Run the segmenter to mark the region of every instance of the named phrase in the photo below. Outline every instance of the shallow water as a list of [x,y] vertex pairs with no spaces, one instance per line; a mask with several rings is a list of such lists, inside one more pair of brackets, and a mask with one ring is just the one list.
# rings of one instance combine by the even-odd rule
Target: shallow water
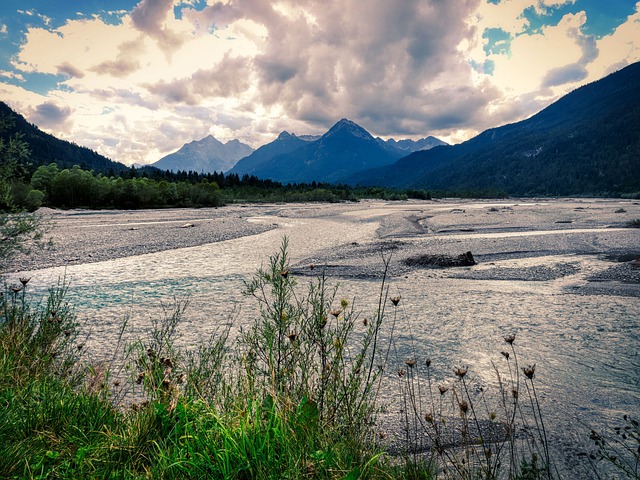
[[[542,408],[553,442],[560,446],[559,463],[571,465],[573,454],[586,442],[590,426],[602,430],[615,426],[623,413],[640,412],[640,298],[611,295],[572,295],[570,286],[584,284],[586,273],[603,268],[603,262],[599,257],[561,254],[492,262],[491,269],[580,262],[580,273],[548,281],[475,280],[449,277],[441,271],[417,270],[389,279],[390,293],[402,295],[396,329],[396,345],[389,370],[389,377],[408,358],[432,359],[435,382],[453,382],[453,368],[469,365],[472,383],[485,391],[497,385],[493,363],[503,369],[507,366],[499,352],[505,349],[504,334],[515,333],[520,364],[536,364],[536,376]],[[278,228],[261,234],[206,245],[99,262],[16,274],[33,277],[29,288],[41,293],[63,276],[69,284],[69,299],[76,307],[84,331],[92,333],[86,348],[97,356],[108,354],[115,344],[121,321],[129,315],[129,336],[136,338],[148,329],[151,316],[160,314],[162,304],[169,305],[176,299],[189,299],[190,307],[181,328],[181,342],[187,346],[196,344],[224,324],[245,325],[255,313],[255,305],[241,294],[244,281],[280,247],[284,234],[288,237],[292,264],[315,257],[320,251],[354,243],[362,244],[376,240],[381,220],[399,210],[412,214],[418,207],[375,204],[362,209],[352,209],[334,217],[318,216],[304,217],[303,208],[291,216],[256,216],[251,221],[278,224]],[[365,316],[370,315],[376,305],[381,281],[374,279],[336,279],[340,284],[339,298],[355,299],[355,308]],[[534,229],[526,232],[502,232],[442,235],[438,241],[533,236],[547,236],[601,232],[602,227],[567,230]],[[484,209],[495,204],[464,204],[464,209]],[[443,211],[455,208],[456,204],[437,206]],[[394,401],[393,386],[384,399]],[[477,270],[489,267],[479,264]]]

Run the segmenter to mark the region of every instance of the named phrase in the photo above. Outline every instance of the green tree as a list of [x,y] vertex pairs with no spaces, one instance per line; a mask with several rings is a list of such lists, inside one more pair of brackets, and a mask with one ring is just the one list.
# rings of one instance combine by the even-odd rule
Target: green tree
[[[17,135],[7,138],[1,137],[11,124],[11,119],[0,117],[0,273],[4,268],[6,262],[15,254],[19,252],[28,253],[33,247],[42,245],[42,241],[45,230],[41,217],[37,215],[20,212],[20,205],[15,200],[13,191],[23,189],[24,199],[38,204],[38,194],[32,194],[30,189],[20,183],[20,165],[28,159],[29,154],[28,145]],[[18,188],[13,188],[12,184],[17,184]]]

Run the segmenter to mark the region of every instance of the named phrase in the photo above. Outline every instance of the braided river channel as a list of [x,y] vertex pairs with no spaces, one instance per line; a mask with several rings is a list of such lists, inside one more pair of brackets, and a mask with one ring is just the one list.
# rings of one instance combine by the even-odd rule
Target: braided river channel
[[[535,364],[536,389],[555,464],[566,478],[588,478],[592,475],[585,452],[593,450],[589,430],[608,432],[622,424],[623,414],[640,414],[640,267],[632,261],[640,256],[640,229],[628,227],[640,216],[640,204],[631,200],[563,199],[559,200],[468,201],[452,200],[404,202],[367,201],[333,205],[314,204],[235,206],[217,209],[129,212],[50,212],[55,250],[15,264],[5,281],[16,284],[19,277],[30,277],[29,293],[44,297],[47,288],[64,278],[84,335],[87,360],[96,361],[113,353],[123,319],[129,318],[125,338],[136,339],[148,332],[152,319],[177,300],[189,300],[187,309],[179,328],[179,343],[189,349],[228,323],[234,332],[257,316],[255,300],[242,294],[244,283],[279,249],[286,235],[292,273],[302,288],[322,271],[331,286],[338,284],[337,303],[345,297],[362,319],[371,317],[377,307],[385,261],[389,263],[386,281],[389,296],[401,296],[397,309],[389,304],[382,334],[387,342],[394,335],[381,396],[389,417],[379,428],[394,430],[394,415],[400,416],[402,381],[397,370],[407,369],[405,360],[418,359],[416,374],[426,372],[425,361],[431,359],[430,375],[434,384],[454,385],[456,368],[468,367],[467,380],[472,391],[492,401],[499,388],[494,366],[504,372],[508,365],[500,352],[509,349],[503,338],[513,333],[520,366]],[[470,266],[442,266],[442,261],[456,258],[469,251],[478,264]],[[396,431],[390,438],[403,437]]]

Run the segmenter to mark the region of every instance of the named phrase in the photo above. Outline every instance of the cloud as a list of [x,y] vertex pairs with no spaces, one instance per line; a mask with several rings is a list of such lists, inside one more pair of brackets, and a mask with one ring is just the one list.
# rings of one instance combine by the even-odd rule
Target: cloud
[[141,0],[131,13],[131,19],[134,25],[140,32],[144,33],[157,40],[165,51],[170,54],[180,47],[185,40],[165,25],[173,14],[173,0]]
[[73,111],[67,106],[58,106],[57,104],[50,102],[46,102],[36,106],[29,116],[30,121],[45,128],[53,128],[61,130],[67,130],[69,126],[67,124]]
[[85,74],[79,69],[74,66],[70,62],[65,62],[57,66],[58,73],[69,75],[70,77],[83,78]]

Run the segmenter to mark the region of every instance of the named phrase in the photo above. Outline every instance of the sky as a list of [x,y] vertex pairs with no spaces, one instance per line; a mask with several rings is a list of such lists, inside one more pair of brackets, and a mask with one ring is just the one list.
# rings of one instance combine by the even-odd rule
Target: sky
[[255,148],[274,140],[283,130],[298,134],[321,134],[342,118],[349,118],[383,139],[421,138],[432,135],[453,144],[464,141],[487,129],[527,118],[570,91],[640,60],[640,1],[623,0],[199,0],[2,0],[0,7],[0,99],[48,133],[90,148],[125,165],[152,163],[186,143],[212,135],[222,142],[237,139]]

